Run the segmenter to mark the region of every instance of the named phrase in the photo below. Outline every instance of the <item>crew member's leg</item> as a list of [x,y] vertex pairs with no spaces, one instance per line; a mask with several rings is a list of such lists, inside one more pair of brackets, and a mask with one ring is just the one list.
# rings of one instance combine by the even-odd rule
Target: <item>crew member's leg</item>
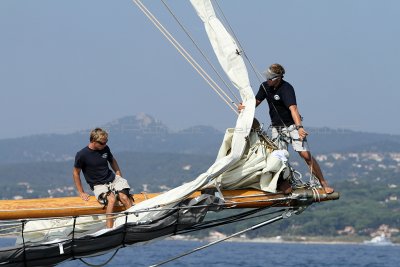
[[298,152],[299,154],[305,161],[311,170],[311,171],[317,178],[327,194],[333,193],[334,189],[328,185],[328,184],[324,177],[320,167],[318,163],[308,150],[306,146],[306,140],[300,140],[300,136],[299,135],[298,130],[296,130],[294,125],[293,125],[288,128],[292,128],[290,130],[290,136],[292,140],[292,145],[294,150]]
[[114,193],[110,191],[109,184],[105,184],[101,185],[95,185],[93,190],[96,198],[100,204],[105,205],[106,207],[106,227],[108,228],[112,228],[113,226],[113,220],[111,213],[113,212],[116,199]]
[[308,151],[298,151],[299,155],[303,158],[312,171],[312,172],[318,179],[321,185],[324,189],[327,194],[333,193],[334,191],[334,189],[328,185],[328,184],[323,175],[320,167],[318,163],[315,159],[316,158],[312,157],[310,152]]
[[[119,199],[122,203],[124,205],[125,209],[128,209],[133,206],[133,202],[131,197],[129,197],[126,193],[122,192],[117,193],[119,194]],[[129,194],[129,191],[128,192]]]
[[121,201],[125,208],[126,209],[128,209],[133,206],[133,199],[129,193],[130,187],[126,179],[125,179],[120,176],[116,176],[114,181],[113,182],[113,186],[114,188],[118,193],[119,200]]
[[111,193],[107,195],[107,196],[106,217],[106,224],[107,228],[112,228],[114,223],[113,216],[114,207],[116,200],[116,198],[113,192],[109,192]]

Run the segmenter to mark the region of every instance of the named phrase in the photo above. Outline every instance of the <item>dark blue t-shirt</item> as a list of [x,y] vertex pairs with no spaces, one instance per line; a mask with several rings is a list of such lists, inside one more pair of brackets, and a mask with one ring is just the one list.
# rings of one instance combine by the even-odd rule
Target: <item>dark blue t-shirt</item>
[[269,106],[269,112],[271,120],[271,124],[274,126],[289,126],[295,123],[294,122],[289,108],[292,105],[296,105],[296,98],[294,88],[286,81],[282,80],[280,84],[276,90],[273,86],[268,86],[267,82],[262,83],[255,98],[261,102],[266,98]]
[[108,163],[113,161],[113,156],[108,146],[101,150],[93,150],[88,147],[86,147],[76,153],[74,167],[82,169],[85,179],[92,189],[94,185],[105,184],[111,182],[115,179],[115,175],[109,167]]

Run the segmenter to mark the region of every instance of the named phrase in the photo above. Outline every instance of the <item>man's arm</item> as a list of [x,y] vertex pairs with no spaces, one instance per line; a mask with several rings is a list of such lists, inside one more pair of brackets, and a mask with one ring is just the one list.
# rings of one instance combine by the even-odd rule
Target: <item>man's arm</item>
[[[288,107],[291,112],[291,115],[295,124],[298,129],[299,135],[301,140],[305,138],[308,134],[304,129],[302,125],[301,118],[301,117],[298,110],[297,105],[292,105]],[[299,127],[300,125],[300,129]]]
[[75,185],[80,196],[83,200],[88,201],[89,199],[89,194],[88,194],[84,192],[80,177],[80,175],[81,169],[79,168],[74,167],[73,170],[73,177]]
[[118,164],[115,158],[113,156],[113,159],[110,165],[113,170],[114,170],[115,174],[122,177],[122,173],[121,172]]
[[[244,109],[246,107],[241,103],[239,103],[238,107],[238,111],[240,111]],[[262,101],[256,99],[256,106],[255,104],[256,108]]]

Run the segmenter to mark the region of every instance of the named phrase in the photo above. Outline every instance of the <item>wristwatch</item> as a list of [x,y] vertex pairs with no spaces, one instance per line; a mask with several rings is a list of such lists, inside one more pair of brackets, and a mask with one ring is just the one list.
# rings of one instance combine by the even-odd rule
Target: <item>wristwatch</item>
[[305,128],[301,125],[296,125],[295,129],[296,127],[296,130],[298,130],[301,128]]

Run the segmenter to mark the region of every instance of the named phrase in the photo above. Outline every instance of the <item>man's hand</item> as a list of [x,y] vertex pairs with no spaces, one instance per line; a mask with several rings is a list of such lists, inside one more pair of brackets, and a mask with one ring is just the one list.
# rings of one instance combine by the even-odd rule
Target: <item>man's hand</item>
[[245,107],[242,103],[238,103],[240,104],[237,106],[239,112],[245,108]]
[[305,128],[299,128],[298,131],[300,140],[304,140],[308,134],[304,129]]
[[85,201],[88,201],[90,197],[90,195],[85,192],[80,192],[79,194],[81,198]]

